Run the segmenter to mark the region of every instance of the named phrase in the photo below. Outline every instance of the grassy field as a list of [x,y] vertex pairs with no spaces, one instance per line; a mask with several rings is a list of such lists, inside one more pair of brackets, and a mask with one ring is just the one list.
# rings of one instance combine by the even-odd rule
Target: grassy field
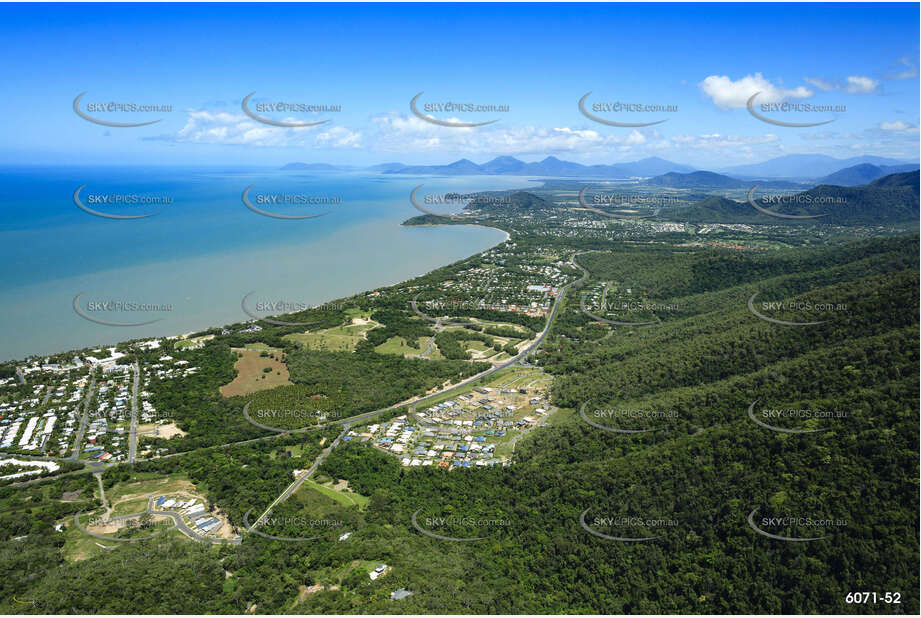
[[395,354],[405,356],[412,356],[421,354],[424,350],[429,338],[423,337],[418,339],[419,348],[414,348],[408,345],[406,341],[403,337],[396,336],[390,338],[386,341],[375,348],[375,351],[381,354]]
[[114,505],[111,516],[114,517],[142,512],[146,509],[148,502],[148,498],[138,498],[124,501]]
[[114,504],[122,501],[143,498],[153,494],[162,494],[183,491],[197,493],[195,486],[181,473],[175,473],[166,476],[154,473],[137,473],[132,481],[118,484],[106,491],[106,496],[109,503]]
[[[279,358],[282,351],[266,347],[262,349],[237,349],[233,350],[240,356],[234,366],[237,372],[236,378],[228,384],[220,387],[221,395],[227,398],[275,388],[279,386],[290,385],[288,370],[284,363],[269,356],[262,356],[263,352],[269,351]],[[263,344],[249,344],[253,345],[265,345]]]
[[352,351],[366,336],[366,332],[380,325],[370,320],[359,310],[350,310],[350,323],[332,328],[313,332],[295,333],[285,336],[284,339],[293,341],[298,344],[311,349],[329,351]]
[[367,497],[347,490],[343,491],[338,491],[333,489],[316,483],[308,479],[303,486],[308,487],[325,496],[345,506],[356,506],[360,509],[363,509],[371,499]]
[[[61,550],[65,560],[72,562],[90,559],[105,553],[118,552],[129,544],[115,541],[105,541],[85,534],[73,525],[73,516],[66,518],[65,527],[63,532],[64,544]],[[170,536],[189,540],[177,530],[171,529],[158,535],[157,539],[164,539]],[[153,532],[146,532],[147,535]],[[157,527],[154,531],[159,530]]]

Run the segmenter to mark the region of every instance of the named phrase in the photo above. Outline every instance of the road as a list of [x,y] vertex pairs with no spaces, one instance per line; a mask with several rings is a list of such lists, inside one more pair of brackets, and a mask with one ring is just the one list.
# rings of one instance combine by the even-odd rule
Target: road
[[95,367],[92,367],[87,379],[87,393],[82,404],[83,406],[83,412],[74,445],[73,452],[67,460],[77,460],[81,451],[89,412],[89,408],[92,398],[95,386]]
[[136,360],[133,368],[134,372],[131,402],[131,421],[129,433],[129,440],[128,463],[132,464],[136,461],[137,443],[137,425],[138,413],[137,409],[138,395],[138,391],[140,372],[138,363]]
[[256,521],[253,525],[253,527],[257,526],[270,514],[271,510],[281,502],[285,501],[289,497],[309,478],[313,475],[325,459],[338,444],[349,430],[349,425],[347,422],[342,431],[326,449],[325,448],[310,468],[297,477],[293,483],[276,498]]
[[243,539],[237,538],[232,538],[228,539],[222,538],[204,536],[196,532],[187,525],[179,514],[171,511],[159,511],[153,509],[153,503],[154,497],[151,497],[148,502],[148,506],[146,512],[152,515],[158,515],[170,517],[178,530],[193,540],[200,542],[206,542],[214,544],[220,544],[224,543],[233,544],[240,544]]
[[[204,536],[191,529],[183,520],[179,514],[171,511],[162,511],[154,510],[153,505],[154,497],[150,497],[146,510],[137,513],[106,518],[110,521],[120,521],[138,518],[145,514],[168,517],[173,520],[175,528],[193,540],[215,544],[240,544],[242,539],[236,538],[228,539]],[[74,523],[77,528],[89,536],[107,541],[131,542],[151,538],[168,530],[162,530],[148,536],[130,539],[114,537],[91,532],[80,523],[79,517],[84,511],[74,514]]]
[[471,383],[522,362],[542,344],[549,332],[556,317],[566,292],[572,285],[580,283],[587,279],[589,275],[588,271],[575,261],[575,257],[580,254],[575,254],[570,260],[571,265],[580,269],[583,273],[579,279],[565,285],[560,288],[552,308],[545,327],[534,341],[515,356],[504,362],[438,392],[416,399],[400,403],[381,409],[364,413],[344,419],[338,422],[350,424],[360,423],[390,411],[395,410],[407,405],[415,406],[440,397],[460,389]]
[[94,474],[98,483],[100,493],[100,497],[102,504],[103,508],[108,509],[101,472],[97,471]]
[[[402,402],[380,409],[364,413],[336,421],[327,425],[318,425],[315,429],[321,429],[334,424],[343,424],[347,430],[350,425],[362,422],[408,405],[415,406],[440,397],[462,388],[471,383],[519,363],[523,366],[530,366],[526,361],[527,356],[536,351],[545,339],[557,315],[566,292],[572,286],[586,280],[590,273],[574,260],[580,253],[575,253],[569,262],[572,266],[579,268],[583,273],[580,278],[561,287],[553,305],[545,327],[534,342],[514,357],[485,371],[470,377],[457,384],[417,399]],[[251,439],[160,456],[135,461],[148,461],[183,456],[199,450],[224,449],[235,446],[273,439],[279,436],[289,435],[290,431]],[[64,476],[101,471],[118,464],[92,464],[84,469],[55,476],[14,483],[8,486],[23,486],[52,480]],[[90,379],[90,389],[84,404],[84,413],[79,432],[77,444],[81,443],[86,421],[89,401],[91,399],[93,383]],[[283,495],[286,499],[304,480],[294,482]],[[331,449],[327,450],[313,467],[314,472]],[[65,459],[70,460],[76,459],[78,453],[75,449],[75,454]],[[56,460],[61,458],[47,458],[32,457],[36,459]],[[344,432],[334,441],[333,445],[338,443]]]

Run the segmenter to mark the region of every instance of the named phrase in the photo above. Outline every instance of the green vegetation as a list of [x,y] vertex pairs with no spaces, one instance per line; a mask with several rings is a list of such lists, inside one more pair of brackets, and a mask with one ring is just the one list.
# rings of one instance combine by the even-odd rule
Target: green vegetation
[[[315,478],[273,509],[265,533],[312,540],[287,543],[244,533],[240,546],[207,546],[169,535],[108,550],[86,546],[80,563],[67,563],[65,536],[52,528],[80,510],[97,508],[95,479],[87,473],[0,490],[0,610],[7,612],[318,613],[574,614],[919,613],[918,466],[919,360],[919,237],[809,223],[715,233],[705,241],[741,238],[758,251],[707,247],[696,233],[605,221],[595,213],[564,215],[548,190],[534,199],[519,195],[503,210],[477,204],[466,219],[511,229],[512,243],[398,285],[353,298],[356,310],[303,312],[331,336],[346,337],[352,316],[369,316],[379,325],[347,351],[303,346],[296,328],[271,326],[254,333],[235,327],[198,348],[174,352],[200,370],[195,374],[151,381],[152,401],[190,435],[168,441],[182,455],[111,467],[103,475],[109,501],[142,493],[158,479],[186,479],[241,532],[244,512],[262,513],[343,429],[335,423],[306,432],[272,437],[242,420],[242,406],[334,412],[341,417],[374,411],[476,374],[490,365],[466,360],[473,345],[514,353],[510,346],[544,329],[545,318],[523,312],[476,309],[483,293],[476,277],[512,288],[550,275],[558,291],[584,271],[587,279],[567,291],[546,340],[528,362],[536,366],[503,370],[470,384],[523,388],[552,383],[550,405],[561,408],[518,440],[508,433],[497,448],[514,452],[513,465],[450,470],[409,465],[354,438],[331,451]],[[282,353],[293,384],[225,400],[217,390],[234,378],[235,348],[262,342]],[[582,296],[619,298],[628,297],[677,308],[657,313],[655,325],[618,326],[589,317],[579,307]],[[436,328],[409,308],[415,299],[446,301],[446,316],[471,320],[462,328]],[[848,605],[845,595],[853,590],[898,591],[901,605]],[[378,353],[399,340],[418,355],[433,336],[446,361]],[[747,522],[755,511],[759,528],[774,535],[824,537],[810,542],[785,542],[758,534]],[[411,524],[414,513],[422,529],[474,542],[449,542],[425,535]],[[593,536],[580,522],[598,534],[654,539],[626,543]],[[395,606],[388,594],[400,586],[414,592]],[[372,582],[367,572],[383,562],[391,571]],[[833,413],[771,417],[773,410]],[[426,406],[458,396],[452,393],[434,398]],[[802,517],[825,522],[796,526]],[[159,353],[137,352],[143,362]]]

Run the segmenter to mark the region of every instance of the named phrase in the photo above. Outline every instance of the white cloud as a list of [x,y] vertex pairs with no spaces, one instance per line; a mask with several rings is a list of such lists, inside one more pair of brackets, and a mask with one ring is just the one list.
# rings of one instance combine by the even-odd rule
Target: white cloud
[[185,124],[176,134],[165,138],[177,142],[207,144],[237,145],[259,147],[309,147],[332,148],[357,148],[361,146],[362,134],[340,126],[326,124],[313,127],[286,128],[272,127],[258,122],[242,114],[201,110],[188,110]]
[[879,85],[879,81],[865,76],[857,76],[855,75],[846,77],[846,83],[842,84],[839,80],[831,81],[814,77],[804,77],[804,81],[820,90],[825,91],[842,90],[852,94],[868,94],[874,92]]
[[919,130],[918,126],[899,120],[895,121],[889,122],[881,122],[878,128],[884,131],[898,133],[917,134]]
[[823,91],[830,91],[835,89],[838,87],[837,84],[823,80],[819,78],[804,77],[804,81],[817,88]]
[[848,76],[847,79],[846,91],[853,94],[868,94],[873,92],[877,87],[879,82],[871,78],[863,76]]
[[813,95],[813,91],[803,85],[793,89],[784,89],[774,85],[759,73],[755,73],[734,81],[727,76],[710,75],[698,84],[701,89],[718,107],[725,109],[744,108],[749,98],[756,93],[761,93],[757,100],[759,104],[777,102],[793,98],[803,99]]
[[887,79],[898,80],[909,79],[918,77],[918,69],[914,60],[906,56],[899,58],[894,67],[904,67],[897,71],[886,76]]
[[501,124],[472,128],[443,127],[429,123],[414,116],[393,112],[372,117],[371,121],[377,131],[368,138],[373,147],[381,151],[400,152],[406,151],[507,154],[588,153],[626,146],[630,147],[639,146],[659,135],[655,130],[641,132],[637,130],[625,135],[604,135],[593,129],[580,129],[568,127],[541,128],[528,125],[505,126]]

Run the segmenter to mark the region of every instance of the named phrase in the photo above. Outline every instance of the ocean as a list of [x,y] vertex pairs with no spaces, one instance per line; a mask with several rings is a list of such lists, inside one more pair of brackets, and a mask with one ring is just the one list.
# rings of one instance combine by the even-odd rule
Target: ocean
[[[417,200],[436,213],[457,210],[457,205],[438,202],[438,195],[526,187],[534,180],[510,176],[413,177],[362,172],[318,172],[214,168],[54,167],[0,167],[0,254],[5,268],[0,283],[0,359],[7,360],[113,343],[141,337],[175,335],[250,319],[241,306],[242,298],[253,292],[248,308],[255,309],[259,299],[289,303],[293,307],[313,305],[403,281],[494,246],[506,237],[498,230],[474,226],[403,227],[400,223],[420,213],[409,200],[412,189],[422,184]],[[248,203],[257,210],[283,216],[319,215],[309,219],[280,219],[253,212],[241,198],[248,186]],[[75,203],[74,192],[82,186],[77,199],[86,208],[104,214],[149,217],[130,219],[104,218],[84,211]]]

